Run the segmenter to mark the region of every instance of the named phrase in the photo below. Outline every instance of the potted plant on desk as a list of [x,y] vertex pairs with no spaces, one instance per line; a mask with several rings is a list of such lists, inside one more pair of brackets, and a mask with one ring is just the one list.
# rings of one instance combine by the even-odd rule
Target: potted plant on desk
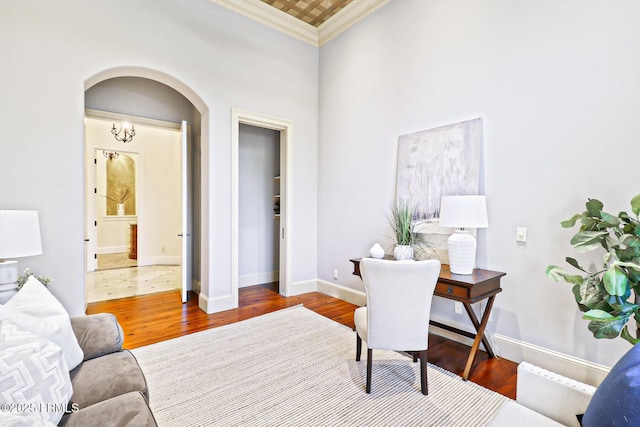
[[401,260],[413,259],[414,253],[414,247],[420,240],[420,236],[415,230],[414,216],[415,212],[415,208],[407,201],[402,199],[395,202],[391,209],[388,219],[393,231],[395,240],[394,251],[394,259]]

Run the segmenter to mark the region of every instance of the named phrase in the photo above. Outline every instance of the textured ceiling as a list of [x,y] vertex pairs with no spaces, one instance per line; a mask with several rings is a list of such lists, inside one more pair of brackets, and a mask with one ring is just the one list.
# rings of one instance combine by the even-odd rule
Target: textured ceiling
[[311,25],[317,27],[330,18],[354,0],[260,0],[286,13]]

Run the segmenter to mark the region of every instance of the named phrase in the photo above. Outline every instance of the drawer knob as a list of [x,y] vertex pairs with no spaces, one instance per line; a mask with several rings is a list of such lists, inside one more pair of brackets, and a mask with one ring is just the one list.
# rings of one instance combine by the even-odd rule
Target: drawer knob
[[450,287],[448,287],[447,291],[450,295],[453,291],[454,290]]

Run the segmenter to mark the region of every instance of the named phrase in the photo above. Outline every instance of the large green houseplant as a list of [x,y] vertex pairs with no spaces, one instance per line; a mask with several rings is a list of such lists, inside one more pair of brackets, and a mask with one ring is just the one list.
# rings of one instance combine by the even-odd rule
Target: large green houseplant
[[[550,265],[546,271],[547,276],[556,281],[564,281],[573,285],[573,292],[579,308],[584,313],[583,318],[590,321],[588,327],[595,337],[612,339],[619,336],[634,345],[640,341],[640,307],[639,302],[640,280],[640,194],[631,199],[632,216],[623,211],[616,216],[603,211],[603,204],[595,199],[589,199],[586,204],[586,211],[560,223],[565,228],[572,228],[579,222],[581,227],[571,240],[571,244],[580,254],[604,248],[604,253],[602,267],[591,271],[581,265],[572,257],[565,258],[568,264],[580,271],[580,274],[570,274],[558,266]],[[635,336],[630,332],[627,324],[632,317],[635,321]]]

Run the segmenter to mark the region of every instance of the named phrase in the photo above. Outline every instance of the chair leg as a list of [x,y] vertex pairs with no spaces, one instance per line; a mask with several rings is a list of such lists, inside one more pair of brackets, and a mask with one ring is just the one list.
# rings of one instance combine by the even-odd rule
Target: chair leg
[[420,366],[421,386],[421,390],[423,395],[428,395],[427,369],[427,350],[422,350],[424,351],[420,351]]
[[368,348],[367,357],[367,368],[366,389],[366,393],[370,393],[371,391],[372,366],[372,349]]
[[356,361],[360,361],[361,360],[362,340],[358,333],[356,331]]

